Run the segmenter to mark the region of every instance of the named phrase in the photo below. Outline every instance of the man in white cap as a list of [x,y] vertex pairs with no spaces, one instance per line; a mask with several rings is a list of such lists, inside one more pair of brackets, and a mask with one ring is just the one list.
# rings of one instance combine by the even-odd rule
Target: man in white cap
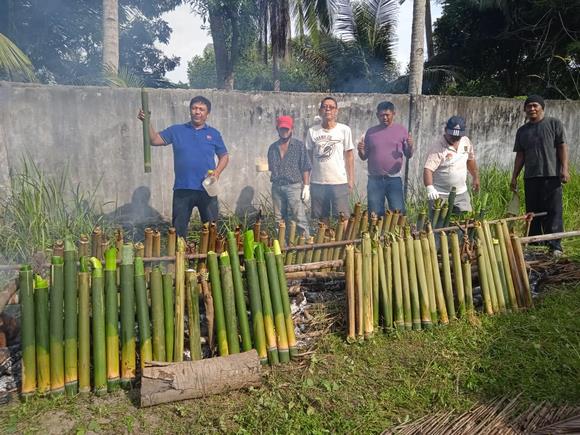
[[447,199],[452,188],[456,187],[456,194],[453,212],[467,212],[472,210],[470,197],[467,186],[467,171],[472,175],[472,189],[477,192],[480,185],[478,170],[475,159],[474,148],[466,133],[466,124],[464,118],[457,116],[453,116],[448,120],[443,135],[430,147],[424,167],[423,178],[424,184],[427,190],[427,195],[431,206],[436,199],[440,198]]

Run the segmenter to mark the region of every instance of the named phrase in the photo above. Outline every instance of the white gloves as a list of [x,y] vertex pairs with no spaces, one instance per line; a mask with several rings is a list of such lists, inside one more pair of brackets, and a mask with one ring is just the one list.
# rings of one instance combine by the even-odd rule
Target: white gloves
[[427,195],[428,199],[433,201],[439,198],[439,194],[438,192],[433,185],[430,185],[426,186],[427,191]]
[[302,191],[301,197],[302,201],[306,203],[310,201],[310,185],[304,185]]

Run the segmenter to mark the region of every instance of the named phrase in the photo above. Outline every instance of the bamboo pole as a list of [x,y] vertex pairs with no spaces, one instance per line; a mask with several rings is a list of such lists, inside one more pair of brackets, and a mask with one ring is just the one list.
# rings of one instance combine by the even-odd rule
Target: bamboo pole
[[456,195],[456,188],[457,187],[453,186],[448,196],[447,206],[447,211],[444,216],[444,221],[443,219],[442,227],[446,227],[449,225],[450,219],[453,213],[454,206]]
[[136,363],[135,351],[136,353],[135,332],[135,300],[134,277],[134,254],[132,244],[127,243],[123,245],[121,256],[122,260],[120,268],[121,283],[120,294],[121,330],[121,386],[124,388],[130,388],[135,375]]
[[165,335],[164,314],[163,287],[161,270],[159,266],[154,266],[151,272],[150,281],[151,307],[152,325],[152,341],[153,361],[166,361]]
[[398,243],[399,243],[400,263],[401,267],[402,289],[403,302],[404,328],[411,331],[413,323],[412,318],[411,301],[410,280],[408,266],[408,255],[406,250],[405,239],[403,238],[399,238]]
[[185,327],[184,323],[185,303],[185,239],[178,236],[177,243],[175,265],[175,314],[174,337],[174,346],[173,359],[175,362],[179,362],[183,361],[184,343],[184,337]]
[[494,285],[496,291],[496,295],[498,302],[499,309],[502,313],[506,311],[506,306],[504,294],[505,292],[507,295],[507,289],[504,289],[502,280],[499,272],[498,263],[493,245],[493,240],[491,234],[490,228],[488,223],[484,221],[482,224],[484,234],[486,242],[486,246],[489,260],[491,264],[491,269],[493,277]]
[[443,286],[447,311],[450,319],[456,318],[454,299],[453,294],[451,270],[450,261],[448,241],[447,234],[443,231],[440,235],[440,249],[442,261]]
[[78,355],[79,359],[78,366],[78,381],[79,391],[82,395],[90,393],[91,384],[90,381],[90,347],[91,343],[90,338],[90,276],[88,264],[88,257],[84,256],[80,258],[80,267],[78,275],[79,288],[78,331]]
[[265,259],[267,271],[270,293],[273,309],[279,360],[284,363],[289,361],[290,359],[286,326],[285,319],[277,270],[275,256],[273,252],[269,251],[265,253]]
[[393,310],[394,306],[393,302],[394,298],[393,296],[394,292],[393,285],[394,287],[393,274],[392,247],[390,243],[383,247],[383,253],[385,265],[386,278],[387,284],[387,290],[385,302],[386,303],[385,320],[385,328],[390,329],[394,327],[393,320],[394,322],[394,317]]
[[93,230],[91,236],[91,256],[99,258],[101,244],[102,238],[102,231],[100,227],[96,226]]
[[216,224],[215,222],[211,222],[209,226],[209,233],[208,248],[208,252],[211,251],[216,252],[217,255],[216,248],[217,228]]
[[421,317],[419,297],[419,286],[416,262],[412,236],[411,237],[410,226],[405,226],[405,245],[408,261],[407,261],[409,280],[411,308],[412,330],[421,330]]
[[166,356],[165,361],[169,362],[173,362],[174,340],[174,298],[173,277],[171,273],[162,274],[163,295],[163,302],[165,341],[165,354]]
[[274,315],[270,295],[270,291],[266,265],[265,261],[263,244],[257,244],[255,248],[254,253],[256,260],[262,305],[262,309],[264,322],[264,327],[267,346],[268,359],[271,365],[277,364],[280,362],[278,353],[278,349],[276,339],[276,333],[274,325]]
[[53,245],[53,256],[60,257],[64,257],[64,241],[62,240],[56,240]]
[[346,254],[345,259],[346,287],[348,320],[347,339],[348,342],[354,342],[356,339],[356,326],[355,303],[355,273],[354,250],[354,245],[347,245],[345,249]]
[[[486,274],[485,278],[488,296],[491,304],[492,310],[491,314],[499,312],[499,305],[496,290],[494,284],[493,273],[491,270],[491,265],[490,260],[488,254],[487,243],[482,226],[480,224],[475,227],[477,234],[478,240],[481,240],[482,259],[484,266],[483,268],[480,267],[480,274],[485,273]],[[483,284],[482,286],[482,292],[483,290]],[[479,260],[478,263],[479,266]],[[481,275],[480,278],[481,281]]]
[[403,302],[402,277],[402,271],[400,257],[400,247],[397,239],[394,236],[392,246],[393,279],[394,301],[394,325],[396,329],[404,329],[405,325],[404,319]]
[[110,247],[105,252],[105,269],[104,273],[105,283],[105,325],[106,347],[107,375],[107,388],[110,393],[118,389],[120,381],[119,354],[119,312],[117,282],[117,247]]
[[143,371],[145,365],[153,360],[151,333],[151,328],[149,314],[149,309],[147,297],[147,289],[146,285],[144,265],[142,256],[134,258],[134,277],[135,281],[134,286],[136,299],[137,317],[139,329],[139,340],[140,362],[141,371]]
[[435,285],[433,263],[431,260],[431,253],[428,238],[425,233],[421,233],[420,236],[423,260],[427,284],[427,289],[429,300],[430,318],[433,325],[438,325],[438,318],[437,305],[435,293]]
[[388,288],[387,277],[385,259],[384,248],[381,242],[377,242],[378,265],[379,273],[379,320],[383,319],[381,323],[385,329],[387,323],[388,301],[388,294],[387,296]]
[[227,252],[223,252],[220,256],[220,280],[222,289],[222,293],[226,328],[226,332],[229,354],[236,354],[240,352],[237,324],[235,301],[235,296],[230,259]]
[[512,244],[514,248],[514,253],[516,258],[516,262],[519,268],[521,278],[524,285],[524,299],[526,308],[533,308],[533,302],[531,293],[531,289],[530,285],[522,246],[520,240],[516,235],[512,234],[511,236]]
[[363,264],[362,253],[356,249],[355,254],[355,297],[356,319],[356,335],[358,340],[362,340],[364,337],[365,322],[364,317],[363,276]]
[[223,296],[220,277],[220,270],[218,264],[218,259],[215,252],[208,252],[207,260],[212,294],[215,318],[217,343],[219,355],[221,356],[225,356],[229,355],[228,338],[226,330],[226,321],[225,317]]
[[450,235],[453,270],[455,287],[459,309],[459,314],[461,318],[464,318],[466,314],[464,277],[462,271],[462,265],[460,253],[459,241],[457,232],[451,232]]
[[153,229],[149,227],[148,227],[144,229],[144,253],[143,257],[148,258],[152,257],[153,249]]
[[473,301],[472,279],[471,268],[471,262],[467,258],[463,263],[462,267],[462,271],[464,279],[464,287],[465,297],[466,313],[469,315],[473,315],[475,311]]
[[104,282],[104,275],[101,261],[95,257],[90,258],[92,266],[91,293],[92,323],[92,339],[93,361],[93,384],[95,394],[99,396],[107,393],[107,369],[106,348],[105,325],[105,305]]
[[209,275],[206,269],[202,268],[201,272],[198,273],[200,283],[201,293],[205,309],[205,314],[207,326],[208,334],[208,343],[211,355],[214,355],[215,344],[214,331],[215,317],[213,299],[208,283]]
[[296,229],[297,225],[295,221],[293,220],[290,221],[288,239],[293,244],[296,236]]
[[161,234],[159,230],[158,229],[154,229],[153,233],[152,242],[152,255],[153,257],[157,257],[161,256]]
[[512,275],[511,267],[511,263],[509,259],[504,233],[502,227],[501,222],[495,222],[495,228],[496,234],[499,241],[499,245],[502,261],[504,268],[504,277],[508,291],[509,298],[512,309],[518,309],[518,304],[515,289],[514,281]]
[[[171,257],[175,257],[176,249],[176,229],[173,227],[168,228],[167,245],[167,256]],[[169,262],[166,267],[167,273],[173,274],[175,270],[173,262]]]
[[439,315],[439,320],[441,324],[445,325],[449,323],[448,312],[447,314],[446,304],[443,292],[443,285],[442,287],[441,277],[437,255],[437,250],[434,235],[428,226],[428,237],[430,256],[433,274],[435,293],[437,307]]
[[504,237],[509,262],[515,289],[518,306],[520,308],[525,306],[525,300],[524,296],[525,290],[523,280],[519,272],[519,267],[517,262],[515,253],[511,238],[509,233],[508,226],[507,222],[503,220],[500,223]]
[[[476,243],[477,253],[477,257],[479,269],[479,276],[481,287],[484,303],[484,307],[487,314],[492,315],[494,314],[493,306],[491,300],[489,285],[488,280],[487,265],[485,261],[485,256],[484,252],[483,239],[478,238]],[[469,275],[471,276],[471,271],[469,271]],[[465,275],[464,273],[464,278],[468,278]]]
[[500,243],[498,239],[493,239],[493,247],[495,255],[497,267],[501,284],[503,290],[502,295],[504,299],[507,311],[511,309],[511,303],[508,292],[508,286],[507,281],[505,277],[506,272],[501,253]]
[[353,213],[353,220],[352,225],[349,232],[349,239],[353,239],[353,238],[358,236],[360,233],[358,232],[360,227],[361,215],[362,207],[360,202],[356,202],[354,206]]
[[78,299],[76,250],[73,242],[70,237],[66,237],[64,249],[64,337],[65,391],[67,396],[72,396],[77,394],[78,390],[78,371],[77,366],[78,358],[77,343]]
[[90,254],[89,250],[90,246],[90,244],[88,236],[84,234],[80,236],[78,246],[78,256],[79,258],[84,257],[88,257]]
[[144,166],[144,173],[151,173],[151,148],[149,132],[150,124],[150,115],[148,97],[147,91],[143,88],[141,88],[141,97],[142,109],[144,114],[143,123],[143,144]]
[[242,344],[242,351],[248,351],[252,348],[252,344],[246,304],[244,293],[243,281],[241,271],[239,258],[237,248],[237,244],[234,233],[228,230],[227,235],[228,252],[231,264],[232,274],[235,296],[235,304]]
[[382,233],[383,235],[389,233],[391,229],[391,225],[393,218],[393,212],[390,210],[386,210],[383,222],[383,228]]
[[373,322],[372,289],[372,261],[371,242],[369,234],[365,232],[362,236],[362,281],[363,301],[362,299],[364,326],[364,338],[367,339],[371,337],[373,333]]
[[379,295],[380,291],[379,286],[379,268],[377,247],[378,241],[372,240],[371,255],[372,265],[371,269],[372,273],[372,305],[373,325],[373,329],[378,329],[379,325]]
[[64,264],[62,256],[52,256],[51,274],[50,309],[50,363],[51,395],[60,395],[64,393],[64,350],[63,346],[64,342]]
[[425,263],[422,250],[422,243],[421,239],[414,239],[413,244],[419,287],[421,320],[422,328],[427,329],[432,328],[432,325],[430,305],[429,290],[426,276]]
[[[316,245],[320,245],[324,242],[324,238],[326,227],[325,223],[321,221],[320,223],[319,221],[315,242]],[[321,261],[322,250],[320,249],[315,249],[313,252],[312,258],[312,262],[317,262]]]
[[288,287],[282,259],[282,254],[280,248],[274,240],[274,252],[276,264],[277,275],[279,283],[280,294],[282,305],[289,351],[291,359],[295,359],[298,353],[293,321],[288,290]]
[[36,347],[35,336],[36,332],[35,321],[35,309],[33,283],[33,274],[30,266],[24,264],[19,273],[19,297],[21,313],[21,335],[22,363],[21,370],[22,378],[21,391],[22,397],[25,401],[34,394],[36,390]]
[[188,320],[189,344],[191,359],[193,361],[202,359],[200,331],[199,289],[196,271],[192,269],[188,269],[186,272],[186,296],[188,311]]
[[[336,226],[335,235],[335,240],[340,241],[344,240],[345,232],[345,218],[343,213],[341,212]],[[332,260],[339,260],[343,255],[343,249],[339,247],[333,250]]]
[[[305,254],[305,250],[301,250],[297,251],[296,260],[296,264],[300,264],[304,263]],[[305,236],[302,233],[299,238],[298,245],[298,246],[302,246],[305,244],[306,240]],[[337,250],[335,250],[336,254]]]

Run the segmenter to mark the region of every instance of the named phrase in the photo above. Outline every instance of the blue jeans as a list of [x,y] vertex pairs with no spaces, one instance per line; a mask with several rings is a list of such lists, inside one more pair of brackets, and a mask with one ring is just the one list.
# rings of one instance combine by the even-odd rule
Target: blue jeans
[[367,186],[367,196],[369,216],[372,211],[379,217],[385,213],[385,198],[387,199],[389,211],[399,210],[405,214],[405,206],[403,196],[403,189],[401,177],[377,176],[369,175]]
[[[301,198],[302,188],[302,183],[295,183],[297,184],[281,185],[272,184],[272,198],[275,217],[277,221],[284,219],[286,223],[286,227],[288,230],[290,221],[295,221],[298,227],[307,239],[310,235],[309,230],[309,224],[306,217],[305,208]],[[295,241],[288,241],[292,243]]]

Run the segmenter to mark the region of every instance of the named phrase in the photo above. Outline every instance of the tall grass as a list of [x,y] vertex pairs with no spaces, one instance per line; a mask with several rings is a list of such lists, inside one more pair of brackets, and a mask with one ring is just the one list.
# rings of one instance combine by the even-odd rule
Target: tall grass
[[8,194],[0,200],[0,252],[8,261],[19,262],[27,260],[35,253],[50,247],[54,241],[72,233],[76,238],[81,234],[89,234],[95,226],[103,224],[102,211],[95,195],[98,184],[90,192],[82,190],[80,184],[74,185],[70,182],[68,163],[54,174],[48,174],[29,157],[22,158],[20,172],[11,174],[11,182]]

